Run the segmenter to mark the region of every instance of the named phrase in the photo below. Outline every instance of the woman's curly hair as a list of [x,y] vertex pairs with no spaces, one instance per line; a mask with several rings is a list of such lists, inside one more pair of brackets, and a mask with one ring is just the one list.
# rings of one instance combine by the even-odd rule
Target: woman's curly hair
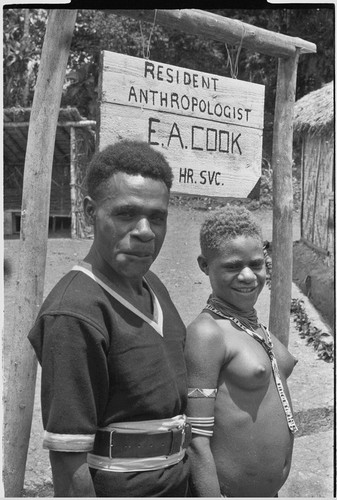
[[227,205],[223,208],[208,215],[202,225],[200,231],[200,245],[202,253],[205,257],[210,252],[218,250],[224,241],[232,239],[241,236],[246,236],[255,238],[263,243],[261,228],[256,222],[250,212],[246,208],[242,206]]

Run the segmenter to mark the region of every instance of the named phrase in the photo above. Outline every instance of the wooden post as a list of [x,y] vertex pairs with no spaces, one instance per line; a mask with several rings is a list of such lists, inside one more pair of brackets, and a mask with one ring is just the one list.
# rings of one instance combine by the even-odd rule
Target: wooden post
[[32,418],[37,364],[34,352],[27,339],[27,334],[35,319],[43,298],[43,291],[47,246],[51,178],[56,129],[63,86],[69,52],[77,11],[73,10],[54,9],[50,11],[42,52],[41,60],[31,114],[25,162],[21,218],[21,234],[19,258],[17,269],[14,321],[13,328],[7,334],[6,346],[11,346],[4,358],[5,369],[4,396],[4,485],[6,497],[19,497],[22,492]]
[[305,178],[304,167],[305,161],[304,163],[305,147],[305,141],[306,141],[305,137],[302,137],[301,140],[301,201],[300,222],[300,236],[302,240],[304,234],[303,229],[303,215],[304,199],[304,195],[305,189],[304,191],[305,183]]
[[295,99],[298,58],[298,51],[294,58],[279,59],[275,108],[272,163],[273,169],[273,222],[272,255],[273,259],[269,327],[273,334],[287,347],[289,340],[290,314],[292,279],[292,250],[293,246],[292,225],[293,196],[292,177],[293,117]]
[[70,127],[70,184],[71,206],[71,238],[76,238],[77,217],[77,213],[76,211],[77,207],[76,198],[76,131],[74,127]]

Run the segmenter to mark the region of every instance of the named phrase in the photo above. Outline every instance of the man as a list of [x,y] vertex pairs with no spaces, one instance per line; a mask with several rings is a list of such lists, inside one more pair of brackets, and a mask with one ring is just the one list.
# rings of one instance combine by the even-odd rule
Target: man
[[188,467],[185,451],[188,441],[189,428],[184,414],[187,398],[186,371],[183,355],[185,328],[163,284],[149,269],[159,252],[165,237],[172,172],[164,157],[144,142],[122,141],[96,154],[90,164],[87,176],[88,195],[84,201],[85,216],[94,229],[94,240],[91,248],[81,265],[74,267],[55,287],[45,301],[29,337],[42,367],[42,407],[44,430],[44,447],[49,449],[56,496],[106,496],[110,497],[153,496],[185,496],[187,484]]
[[200,234],[201,254],[198,258],[199,267],[210,279],[212,293],[205,308],[187,329],[186,353],[189,389],[187,414],[192,425],[192,441],[189,452],[191,463],[191,496],[221,497],[275,497],[289,474],[293,443],[293,434],[296,430],[291,411],[289,393],[286,382],[293,369],[296,361],[286,348],[259,322],[254,306],[265,283],[265,268],[262,236],[259,227],[244,207],[227,206],[222,211],[210,214],[202,226]]

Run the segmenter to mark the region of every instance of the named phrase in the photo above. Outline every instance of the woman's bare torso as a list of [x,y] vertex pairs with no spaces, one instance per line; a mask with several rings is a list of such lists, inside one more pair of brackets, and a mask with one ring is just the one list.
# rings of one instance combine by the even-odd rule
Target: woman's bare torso
[[[276,387],[269,357],[263,347],[245,332],[234,327],[227,321],[220,320],[218,325],[225,324],[226,359],[219,376],[218,391],[215,408],[215,423],[214,434],[211,440],[211,447],[215,462],[222,495],[234,497],[271,497],[275,495],[286,480],[290,470],[293,442],[293,436],[288,427],[282,403]],[[273,337],[274,351],[276,356],[283,385],[289,404],[290,398],[286,380],[292,371],[296,361],[284,346]]]

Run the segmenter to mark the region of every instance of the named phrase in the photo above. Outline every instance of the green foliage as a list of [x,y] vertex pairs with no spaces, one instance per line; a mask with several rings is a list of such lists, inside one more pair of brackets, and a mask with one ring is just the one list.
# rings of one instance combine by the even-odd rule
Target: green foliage
[[[62,105],[72,105],[78,107],[83,116],[95,118],[100,51],[104,49],[139,57],[148,57],[153,60],[197,70],[231,77],[233,64],[238,55],[238,78],[244,80],[265,85],[265,128],[263,149],[265,158],[270,159],[272,138],[274,104],[276,87],[277,59],[272,57],[231,46],[215,41],[165,28],[153,23],[137,21],[124,16],[108,14],[103,10],[82,9],[78,12],[68,65],[70,69],[79,73],[79,80],[65,89]],[[303,38],[317,44],[317,55],[301,55],[298,71],[297,98],[333,79],[334,75],[334,13],[333,6],[322,8],[217,9],[212,12],[269,30]],[[31,105],[47,18],[48,10],[42,9],[4,9],[4,103],[6,107]]]
[[317,352],[318,357],[328,362],[332,362],[334,359],[334,341],[332,336],[326,332],[323,332],[316,327],[311,325],[305,309],[303,300],[297,299],[292,299],[291,306],[291,312],[295,318],[295,323],[297,330],[299,330],[301,338],[306,338],[307,344],[312,345]]
[[331,81],[334,77],[334,6],[330,5],[323,8],[301,9],[282,9],[283,14],[281,22],[281,31],[286,34],[299,37],[316,44],[317,48],[317,54],[310,54],[300,57],[298,69],[297,88],[297,99],[310,92],[321,87],[325,83]]
[[3,21],[4,25],[3,36],[4,82],[3,88],[4,102],[4,107],[19,106],[27,106],[31,105],[38,68],[45,29],[46,17],[46,11],[41,9],[33,9],[29,11],[26,9],[3,9]]
[[[300,299],[292,299],[290,311],[294,319],[296,329],[299,331],[300,337],[307,340],[307,344],[312,346],[317,352],[317,356],[321,359],[327,362],[333,362],[334,358],[334,339],[329,333],[323,332],[311,324],[305,309],[304,301]],[[272,268],[272,259],[270,255],[268,245],[264,249],[265,262],[266,266],[266,282],[269,287],[271,287]]]
[[90,84],[93,89],[97,86],[100,54],[101,50],[108,50],[137,57],[147,57],[156,61],[202,71],[230,76],[218,44],[199,37],[176,32],[151,23],[145,23],[121,16],[111,14],[107,15],[104,11],[88,10],[80,10],[78,14],[71,47],[70,65],[72,69],[78,71],[85,65],[91,67],[86,79],[71,86],[66,91],[61,104],[66,105],[71,103],[79,108],[80,112],[89,118],[94,117],[94,109],[89,106],[85,109],[84,104],[86,95],[89,104],[94,102],[93,96],[90,92]]
[[[299,8],[235,9],[217,9],[212,12],[269,30],[291,36],[298,37],[316,44],[317,48],[317,54],[305,54],[299,58],[297,85],[297,99],[313,90],[317,89],[334,78],[334,5],[325,5],[324,8]],[[246,53],[240,59],[240,78],[266,85],[266,107],[273,105],[272,101],[276,86],[276,73],[275,58],[271,58],[262,54]]]
[[261,179],[260,196],[260,204],[269,207],[273,206],[272,205],[273,195],[272,176],[272,172],[271,168],[267,169],[264,169],[262,173]]
[[[258,203],[260,207],[266,207],[271,208],[273,205],[273,172],[269,164],[264,159],[261,178],[260,195]],[[292,178],[293,190],[293,207],[296,211],[300,209],[301,199],[301,181],[294,174]]]

